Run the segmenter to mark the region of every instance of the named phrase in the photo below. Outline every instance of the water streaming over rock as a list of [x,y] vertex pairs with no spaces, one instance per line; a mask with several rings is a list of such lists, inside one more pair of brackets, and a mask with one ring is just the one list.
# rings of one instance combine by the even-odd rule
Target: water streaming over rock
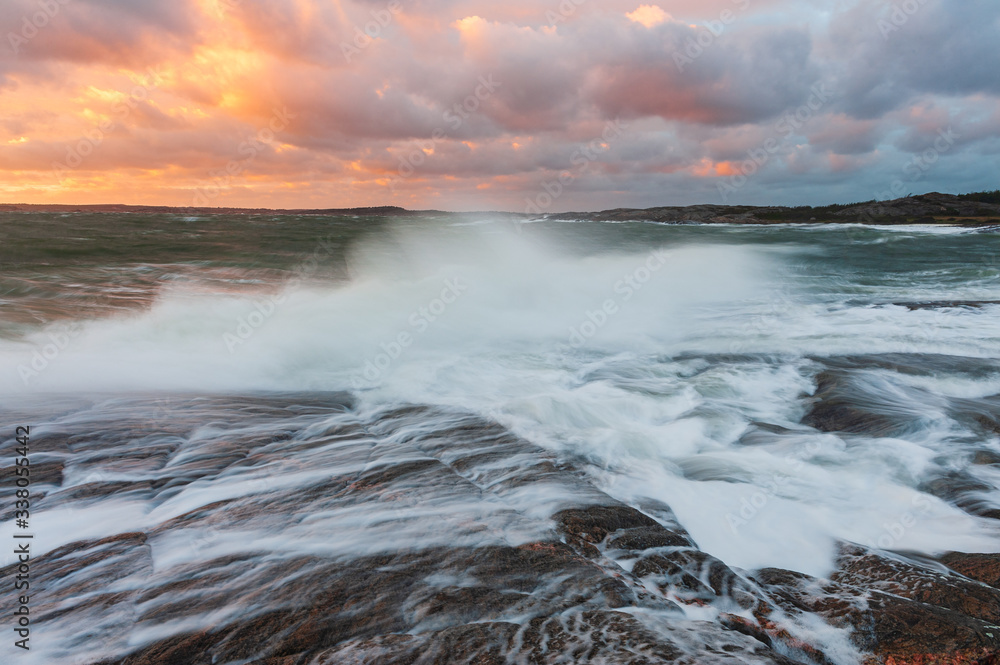
[[[520,225],[486,219],[223,216],[59,215],[33,213],[5,216],[0,283],[0,407],[4,460],[13,459],[15,425],[31,425],[33,568],[31,663],[859,663],[871,655],[916,658],[937,654],[983,663],[1000,649],[1000,385],[1000,237],[991,232],[921,227],[730,226],[549,222]],[[4,543],[14,529],[14,484],[0,486]],[[0,578],[14,575],[13,556],[5,553]]]

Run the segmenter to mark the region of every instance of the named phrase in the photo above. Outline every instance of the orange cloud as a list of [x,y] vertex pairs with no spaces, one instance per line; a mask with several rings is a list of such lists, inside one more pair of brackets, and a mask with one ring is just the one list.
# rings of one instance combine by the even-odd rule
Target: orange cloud
[[642,5],[634,11],[626,14],[627,18],[634,22],[639,23],[648,28],[664,23],[672,18],[670,15],[657,5]]
[[[977,129],[958,132],[987,156],[998,130],[995,38],[988,41],[990,23],[970,21],[957,53],[983,43],[978,59],[954,61],[942,56],[927,61],[886,51],[909,36],[856,44],[851,51],[823,42],[827,24],[806,25],[808,16],[842,30],[874,25],[845,10],[830,17],[784,0],[759,0],[698,54],[681,68],[675,60],[733,0],[675,0],[665,8],[630,0],[566,4],[533,0],[402,3],[400,11],[388,12],[390,1],[292,0],[184,0],[114,3],[85,0],[60,4],[59,14],[13,50],[0,45],[0,201],[190,204],[195,192],[222,179],[211,205],[314,207],[381,204],[442,205],[515,209],[544,179],[575,168],[583,149],[596,151],[558,204],[573,207],[602,206],[617,196],[620,204],[659,203],[670,191],[705,199],[715,193],[712,179],[736,174],[748,151],[777,133],[780,119],[808,103],[818,80],[843,81],[845,91],[815,111],[796,135],[802,162],[834,180],[857,171],[862,196],[873,171],[885,162],[895,178],[899,152],[923,150],[939,129],[964,121]],[[22,17],[38,10],[37,0],[0,1],[0,35],[18,32]],[[895,64],[854,74],[850,60],[862,48],[868,61]],[[630,127],[614,141],[601,138],[605,124],[619,118]],[[401,177],[401,162],[409,157],[420,162],[409,176]],[[278,131],[269,129],[275,112],[289,115]],[[926,177],[945,177],[951,170],[941,167]]]

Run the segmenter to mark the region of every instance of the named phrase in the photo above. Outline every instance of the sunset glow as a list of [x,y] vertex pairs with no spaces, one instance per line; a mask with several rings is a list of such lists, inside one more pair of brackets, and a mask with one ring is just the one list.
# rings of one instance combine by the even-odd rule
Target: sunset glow
[[[811,203],[872,199],[950,127],[957,139],[936,163],[906,184],[914,191],[964,191],[996,187],[1000,146],[999,12],[996,3],[928,1],[910,15],[881,2],[815,3],[680,0],[656,5],[619,1],[406,3],[315,0],[54,1],[44,12],[36,0],[7,0],[0,10],[0,202],[302,207],[381,205],[516,210],[563,171],[575,172],[574,156],[593,141],[597,148],[552,210],[722,202],[725,185],[743,176],[752,161],[754,174],[725,202]],[[618,119],[628,128],[610,142],[601,138],[605,125]]]

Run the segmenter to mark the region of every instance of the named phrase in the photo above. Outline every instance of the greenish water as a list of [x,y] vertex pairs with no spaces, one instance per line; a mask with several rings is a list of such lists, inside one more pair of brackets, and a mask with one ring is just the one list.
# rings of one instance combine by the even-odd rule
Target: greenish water
[[[776,567],[826,576],[842,541],[895,552],[1000,551],[1000,471],[1000,441],[989,423],[1000,423],[1000,304],[1000,234],[990,229],[836,226],[726,226],[492,221],[473,217],[385,217],[0,214],[0,411],[10,421],[26,419],[53,448],[33,461],[62,465],[59,485],[33,513],[41,550],[126,532],[147,532],[158,575],[134,584],[147,591],[188,580],[191,570],[209,570],[213,556],[239,555],[250,566],[282,566],[283,557],[309,552],[309,571],[330,560],[449,546],[513,545],[548,536],[554,511],[591,501],[593,487],[633,507],[653,499],[669,506],[700,548],[739,569]],[[484,438],[485,470],[440,486],[409,486],[403,494],[359,504],[325,488],[332,477],[355,477],[373,464],[425,463],[428,449],[412,441],[435,441],[445,461],[457,431],[473,437],[497,425],[533,447],[504,457]],[[126,653],[151,635],[179,635],[197,620],[134,625],[130,604],[119,617],[81,603],[54,618],[40,662],[92,662]],[[236,577],[225,582],[225,611],[237,618],[275,610],[286,580],[269,572],[274,594]],[[837,664],[858,662],[840,632],[814,633],[799,625]],[[501,496],[483,479],[502,468],[504,477],[536,479]],[[536,478],[557,461],[579,484]],[[77,636],[99,622],[109,637],[81,644]],[[835,405],[825,426],[808,414],[823,402]],[[69,576],[80,584],[104,573],[88,567]],[[396,414],[398,431],[384,429],[386,414]]]
[[[99,317],[134,308],[150,307],[163,287],[183,282],[203,283],[234,292],[252,293],[255,288],[272,288],[295,273],[300,262],[318,253],[318,266],[308,277],[337,284],[349,279],[348,259],[353,248],[371,238],[382,239],[386,253],[394,251],[394,231],[418,228],[445,241],[468,229],[456,224],[476,223],[476,219],[355,217],[302,215],[217,215],[197,217],[161,214],[100,213],[0,213],[0,335],[16,334],[23,325],[40,325],[60,320]],[[499,222],[482,226],[485,239],[493,231],[516,229],[527,238],[540,238],[550,245],[583,256],[602,253],[641,252],[646,247],[733,243],[748,247],[798,247],[796,258],[785,266],[819,295],[880,298],[988,299],[998,275],[997,234],[989,232],[958,232],[858,226],[742,226],[664,225],[641,223],[548,223],[519,225]]]

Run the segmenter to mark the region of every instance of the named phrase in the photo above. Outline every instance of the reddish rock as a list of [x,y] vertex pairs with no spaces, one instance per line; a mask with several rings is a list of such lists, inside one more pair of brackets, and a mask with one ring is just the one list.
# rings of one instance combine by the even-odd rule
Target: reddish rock
[[945,555],[940,558],[941,562],[953,570],[965,576],[996,588],[1000,588],[1000,554],[969,554],[954,552]]

